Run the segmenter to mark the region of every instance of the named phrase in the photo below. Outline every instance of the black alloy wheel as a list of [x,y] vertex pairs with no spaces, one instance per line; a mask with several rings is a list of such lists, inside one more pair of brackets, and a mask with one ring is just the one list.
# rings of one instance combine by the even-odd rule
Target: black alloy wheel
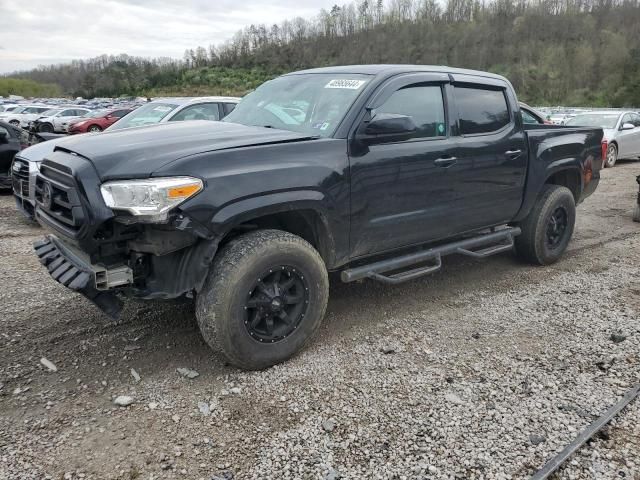
[[562,206],[560,206],[554,210],[549,219],[546,232],[546,239],[548,247],[552,249],[557,247],[562,241],[568,226],[568,215],[566,209]]
[[245,305],[245,325],[250,336],[260,342],[268,342],[272,343],[282,340],[295,331],[305,315],[309,301],[308,286],[302,274],[294,268],[289,266],[278,266],[267,271],[257,278],[253,288],[249,291]]

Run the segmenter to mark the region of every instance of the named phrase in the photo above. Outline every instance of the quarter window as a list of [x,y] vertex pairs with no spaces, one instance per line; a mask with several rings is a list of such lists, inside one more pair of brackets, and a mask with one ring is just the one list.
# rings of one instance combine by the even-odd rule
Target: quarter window
[[417,129],[412,138],[422,138],[441,137],[446,135],[445,117],[442,90],[440,86],[430,85],[412,85],[398,90],[391,95],[381,107],[375,109],[374,114],[382,113],[404,115],[411,117]]
[[490,89],[456,86],[455,89],[455,97],[459,115],[460,127],[462,135],[475,134],[484,134],[498,131],[510,123],[510,117],[505,95],[503,89]]

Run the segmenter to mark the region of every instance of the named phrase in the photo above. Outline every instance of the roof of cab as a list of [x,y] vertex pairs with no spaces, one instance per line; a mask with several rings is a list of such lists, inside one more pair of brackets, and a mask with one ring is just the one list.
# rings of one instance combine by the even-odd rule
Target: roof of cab
[[449,74],[470,75],[501,80],[509,82],[506,78],[500,75],[487,72],[465,69],[444,66],[424,65],[396,64],[372,64],[370,65],[355,65],[324,67],[292,72],[286,75],[315,73],[340,74],[360,74],[387,77],[403,73],[422,72],[432,72]]

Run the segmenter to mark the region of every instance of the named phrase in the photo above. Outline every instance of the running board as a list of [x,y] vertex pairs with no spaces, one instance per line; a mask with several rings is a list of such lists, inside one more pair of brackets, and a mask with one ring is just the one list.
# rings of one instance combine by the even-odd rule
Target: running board
[[[509,227],[503,229],[446,244],[426,250],[402,256],[384,260],[370,264],[348,269],[341,272],[341,278],[343,282],[350,282],[366,278],[389,284],[397,284],[439,271],[442,265],[442,257],[451,254],[459,254],[477,258],[483,258],[513,249],[514,237],[522,233],[519,227]],[[433,262],[428,265],[415,268],[391,275],[384,275],[385,272],[400,270],[423,262]]]

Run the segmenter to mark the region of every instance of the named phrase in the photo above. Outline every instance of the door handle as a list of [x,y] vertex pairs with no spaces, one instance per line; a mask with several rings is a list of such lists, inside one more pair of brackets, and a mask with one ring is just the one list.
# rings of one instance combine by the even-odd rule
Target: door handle
[[505,152],[505,155],[509,156],[513,158],[516,158],[522,154],[522,150],[518,149],[516,150],[509,150]]
[[439,158],[435,160],[434,159],[434,164],[437,166],[446,168],[451,166],[458,162],[456,157],[442,157],[444,158]]

